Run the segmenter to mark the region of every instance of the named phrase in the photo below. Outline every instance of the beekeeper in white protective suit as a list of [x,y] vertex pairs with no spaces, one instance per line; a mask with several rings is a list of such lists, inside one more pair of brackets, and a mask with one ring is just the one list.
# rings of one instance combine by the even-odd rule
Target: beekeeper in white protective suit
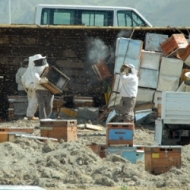
[[25,58],[21,64],[21,66],[17,71],[16,76],[15,74],[15,78],[17,85],[18,95],[23,96],[25,95],[26,97],[27,94],[24,89],[22,82],[22,77],[24,74],[28,66],[28,62],[29,62],[28,58]]
[[35,91],[34,83],[32,75],[32,70],[34,66],[33,56],[30,56],[29,58],[29,62],[28,67],[26,71],[22,77],[22,83],[24,88],[27,93],[28,101],[28,106],[26,111],[26,115],[29,121],[30,120],[36,120],[39,118],[34,116],[37,110],[38,105],[36,96]]
[[46,78],[41,78],[41,75],[45,68],[50,66],[49,65],[47,62],[46,57],[44,57],[40,54],[36,54],[33,59],[34,61],[33,74],[34,84],[36,91],[36,95],[38,103],[39,113],[39,118],[42,119],[49,118],[51,114],[53,107],[53,105],[54,95],[48,90],[41,85],[43,83],[48,83],[48,79]]
[[120,79],[121,85],[120,94],[122,98],[121,99],[121,105],[122,107],[121,112],[122,118],[124,122],[134,122],[134,108],[136,103],[136,99],[138,90],[138,79],[137,72],[133,64],[123,64],[120,70]]

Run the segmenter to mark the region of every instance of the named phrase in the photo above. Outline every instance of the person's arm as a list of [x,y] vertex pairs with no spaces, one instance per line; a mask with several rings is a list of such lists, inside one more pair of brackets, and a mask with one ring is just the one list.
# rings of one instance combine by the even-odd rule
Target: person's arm
[[21,83],[21,76],[20,69],[18,69],[17,74],[16,72],[15,79],[16,83]]
[[126,75],[121,74],[120,77],[120,79],[123,84],[127,84],[132,78],[132,77],[133,76],[129,75],[124,74]]
[[34,83],[38,84],[47,83],[48,83],[48,79],[44,77],[42,79],[38,73],[34,73]]

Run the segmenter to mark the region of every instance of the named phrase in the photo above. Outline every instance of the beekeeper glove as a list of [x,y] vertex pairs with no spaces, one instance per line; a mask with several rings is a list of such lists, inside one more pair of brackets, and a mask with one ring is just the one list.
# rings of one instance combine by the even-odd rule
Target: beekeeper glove
[[40,79],[40,83],[48,83],[48,79],[45,77],[44,77]]

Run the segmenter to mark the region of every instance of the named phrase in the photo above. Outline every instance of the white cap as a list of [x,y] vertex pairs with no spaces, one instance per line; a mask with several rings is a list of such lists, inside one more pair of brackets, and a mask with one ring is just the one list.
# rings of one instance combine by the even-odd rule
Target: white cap
[[45,59],[46,57],[47,56],[43,57],[41,54],[37,54],[33,56],[33,61],[40,60],[41,59]]

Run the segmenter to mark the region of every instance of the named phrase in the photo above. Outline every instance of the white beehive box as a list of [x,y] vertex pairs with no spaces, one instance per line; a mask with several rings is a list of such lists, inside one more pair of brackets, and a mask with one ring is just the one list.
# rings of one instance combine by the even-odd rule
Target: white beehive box
[[157,99],[162,97],[162,92],[160,91],[155,91],[154,98],[153,103],[154,101],[154,108],[157,108],[159,100]]
[[142,51],[141,63],[140,67],[143,68],[151,69],[155,70],[159,70],[161,60],[161,56],[163,55],[162,53],[147,51]]
[[114,73],[120,73],[120,69],[123,63],[124,64],[133,64],[135,67],[137,71],[140,65],[140,62],[141,54],[143,43],[141,40],[135,40],[127,38],[117,38],[116,44],[115,57],[115,64]]
[[162,52],[160,45],[160,44],[168,39],[168,35],[159,34],[151,33],[146,33],[145,40],[145,50],[148,51],[155,51]]
[[114,92],[120,92],[121,87],[120,74],[114,74],[114,78],[112,86],[112,89],[110,89]]
[[156,89],[157,87],[159,72],[158,70],[154,70],[150,69],[140,68],[139,73],[139,87],[155,88]]
[[115,55],[117,56],[121,56],[128,57],[131,59],[139,59],[141,55],[141,53],[143,42],[140,40],[134,40],[129,38],[125,38],[121,37],[122,38],[118,38],[116,44],[116,51]]
[[179,85],[179,79],[181,78],[174,76],[169,76],[160,74],[159,77],[157,89],[157,91],[176,91]]
[[124,57],[119,56],[115,58],[115,64],[114,73],[120,73],[120,69],[121,67],[124,63],[129,64],[135,65],[134,66],[137,71],[138,69],[139,71],[140,63],[140,59],[136,59],[136,60],[128,58],[129,57],[125,57],[125,60]]
[[188,124],[190,123],[190,119],[189,115],[190,111],[190,93],[188,92],[163,92],[162,95],[162,105],[161,118],[162,118],[164,123],[177,124]]
[[141,88],[139,86],[138,90],[136,102],[136,105],[148,103],[152,103],[155,91],[156,90],[151,89]]
[[160,74],[165,75],[172,76],[181,77],[182,70],[183,66],[183,61],[179,59],[171,58],[169,58],[163,57],[161,61],[160,70]]

